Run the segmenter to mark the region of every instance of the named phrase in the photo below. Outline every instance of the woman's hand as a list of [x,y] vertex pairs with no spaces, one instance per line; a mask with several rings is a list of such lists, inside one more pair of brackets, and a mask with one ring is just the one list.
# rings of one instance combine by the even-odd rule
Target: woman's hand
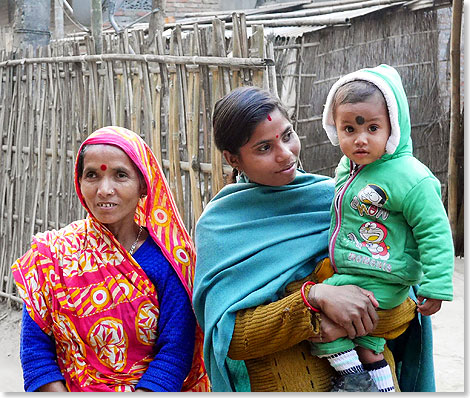
[[343,328],[334,322],[324,314],[321,315],[320,329],[320,333],[314,337],[307,339],[314,343],[325,343],[333,341],[341,337],[344,337],[348,335],[347,331]]
[[347,334],[350,339],[368,334],[374,330],[378,321],[378,316],[375,309],[379,305],[372,292],[353,285],[337,286],[333,286],[320,283],[315,285],[310,288],[308,296],[308,301],[313,307],[318,308],[334,322],[346,330]]

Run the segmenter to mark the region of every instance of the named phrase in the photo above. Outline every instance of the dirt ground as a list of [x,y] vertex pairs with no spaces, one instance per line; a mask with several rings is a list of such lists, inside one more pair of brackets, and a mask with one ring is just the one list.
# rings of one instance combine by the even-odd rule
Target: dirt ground
[[[440,311],[432,316],[435,365],[437,392],[464,392],[464,259],[457,258],[455,263],[454,284],[454,302],[444,302]],[[21,319],[21,311],[9,309],[3,300],[0,304],[0,356],[1,392],[23,392],[22,373],[19,356],[19,342]]]

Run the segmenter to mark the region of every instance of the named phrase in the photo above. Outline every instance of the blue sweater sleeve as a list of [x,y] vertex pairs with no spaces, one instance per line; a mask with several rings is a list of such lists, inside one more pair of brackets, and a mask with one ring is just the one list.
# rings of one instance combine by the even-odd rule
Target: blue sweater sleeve
[[157,289],[160,309],[160,315],[158,321],[157,339],[155,347],[155,357],[135,388],[144,388],[154,391],[162,391],[172,392],[181,391],[183,383],[191,368],[194,348],[196,321],[188,295],[178,276],[173,268],[163,255],[159,247],[149,237],[143,245],[138,249],[134,255],[135,260],[139,263]]
[[35,391],[45,384],[60,380],[64,380],[56,360],[56,350],[54,340],[45,333],[30,316],[24,305],[23,310],[20,340],[20,358],[23,370],[24,388],[26,392],[30,392]]

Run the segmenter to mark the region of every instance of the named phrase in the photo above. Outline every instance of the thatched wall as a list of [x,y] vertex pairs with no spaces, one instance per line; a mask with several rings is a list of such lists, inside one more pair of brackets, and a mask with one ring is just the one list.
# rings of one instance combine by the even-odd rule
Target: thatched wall
[[[363,67],[386,63],[395,67],[401,75],[410,106],[414,154],[433,171],[443,184],[447,181],[448,130],[449,126],[448,109],[448,92],[441,99],[439,89],[438,33],[436,11],[423,10],[411,12],[400,7],[396,7],[355,18],[349,26],[334,26],[305,34],[297,40],[299,54],[293,58],[301,60],[294,73],[298,74],[300,65],[301,82],[292,82],[300,89],[294,113],[298,133],[302,138],[302,164],[307,171],[333,176],[335,168],[341,156],[340,147],[333,147],[327,138],[321,124],[321,116],[328,91],[334,82],[343,75]],[[276,66],[286,57],[286,50],[278,50],[276,54]],[[287,44],[289,40],[277,37],[275,49]],[[278,79],[282,79],[283,69],[281,66],[278,70]],[[282,86],[279,80],[278,87]]]

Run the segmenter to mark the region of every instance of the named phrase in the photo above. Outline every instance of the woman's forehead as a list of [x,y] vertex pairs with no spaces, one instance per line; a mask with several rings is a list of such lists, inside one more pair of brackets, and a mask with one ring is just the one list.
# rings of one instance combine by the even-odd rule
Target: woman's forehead
[[108,167],[112,164],[116,165],[120,163],[124,166],[128,167],[133,165],[133,163],[127,154],[123,150],[118,147],[113,145],[103,144],[93,144],[88,146],[84,154],[84,165],[94,163],[92,164],[99,163],[107,167]]

